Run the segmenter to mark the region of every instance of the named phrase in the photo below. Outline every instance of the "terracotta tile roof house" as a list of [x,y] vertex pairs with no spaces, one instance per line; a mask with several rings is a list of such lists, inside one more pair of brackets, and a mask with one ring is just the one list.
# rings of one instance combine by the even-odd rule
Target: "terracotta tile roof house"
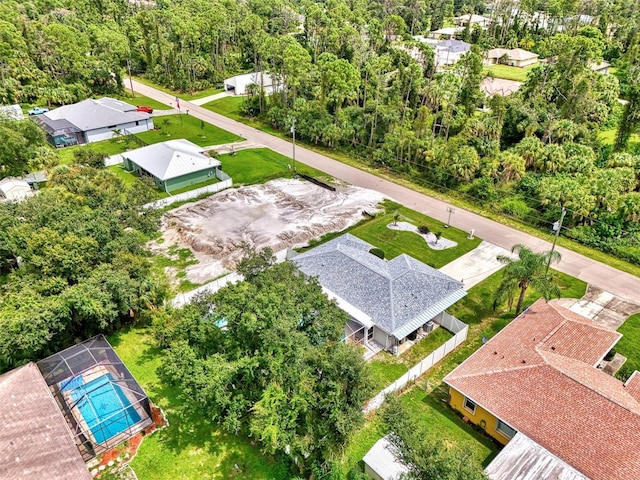
[[[463,413],[474,423],[481,425],[490,435],[504,443],[520,432],[589,479],[596,480],[619,480],[640,479],[640,375],[637,371],[626,384],[597,369],[597,365],[621,337],[619,333],[597,325],[589,320],[554,303],[539,300],[447,376],[444,381],[450,386],[451,406]],[[526,475],[527,464],[522,463],[522,475],[510,479],[531,478]]]
[[88,480],[92,478],[79,452],[68,425],[35,363],[30,363],[0,375],[0,480]]
[[539,55],[520,48],[510,49],[498,48],[488,50],[485,56],[485,64],[491,65],[503,62],[507,65],[517,67],[523,67],[534,64],[538,62]]

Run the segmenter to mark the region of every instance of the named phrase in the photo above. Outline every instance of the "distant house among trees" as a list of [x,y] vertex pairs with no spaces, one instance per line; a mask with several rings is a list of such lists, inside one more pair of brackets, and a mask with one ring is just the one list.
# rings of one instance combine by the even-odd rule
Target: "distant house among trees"
[[218,178],[223,179],[219,168],[221,164],[218,160],[204,155],[202,148],[184,139],[168,141],[151,145],[127,152],[122,154],[124,166],[127,170],[152,177],[157,188],[163,191],[169,192]]
[[0,180],[0,200],[17,201],[21,200],[29,196],[33,193],[29,184],[20,178],[8,177]]
[[75,104],[63,106],[37,116],[35,120],[46,132],[48,141],[54,146],[59,147],[96,142],[112,138],[117,136],[143,132],[154,128],[153,119],[149,113],[137,111],[137,107],[113,98],[105,97],[99,99],[88,99]]
[[254,85],[263,89],[266,94],[269,95],[277,90],[273,77],[270,74],[262,72],[252,72],[247,74],[237,75],[224,80],[224,87],[225,91],[233,91],[234,95],[244,95],[249,93],[249,86]]
[[485,56],[485,64],[488,65],[502,64],[521,68],[538,63],[539,55],[520,48],[510,49],[498,48],[488,50]]
[[24,119],[24,115],[20,105],[15,104],[13,105],[0,106],[0,121],[5,119],[10,120],[20,120]]
[[483,29],[487,29],[490,25],[492,21],[490,18],[479,15],[473,14],[469,14],[465,15],[462,15],[454,18],[454,23],[459,27],[466,27],[470,22],[471,26],[477,25]]
[[470,44],[460,40],[444,40],[435,44],[435,59],[436,69],[445,66],[450,66],[455,64],[460,60],[462,56],[469,52],[471,48]]

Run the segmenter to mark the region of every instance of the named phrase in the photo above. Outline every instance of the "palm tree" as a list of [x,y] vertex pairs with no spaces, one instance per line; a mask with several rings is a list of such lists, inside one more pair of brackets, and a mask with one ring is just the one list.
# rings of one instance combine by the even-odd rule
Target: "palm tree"
[[560,261],[561,255],[556,251],[551,251],[539,253],[534,252],[522,244],[515,244],[510,251],[518,254],[518,259],[513,260],[510,256],[500,255],[496,259],[505,265],[502,281],[495,294],[494,301],[494,309],[500,304],[506,300],[511,310],[515,293],[520,290],[515,312],[516,317],[520,312],[528,286],[533,286],[547,300],[560,296],[560,289],[554,277],[546,271],[550,263]]

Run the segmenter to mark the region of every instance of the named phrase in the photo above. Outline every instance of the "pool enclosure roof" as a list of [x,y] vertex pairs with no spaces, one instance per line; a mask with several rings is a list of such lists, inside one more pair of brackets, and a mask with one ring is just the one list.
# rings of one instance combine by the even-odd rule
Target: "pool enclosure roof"
[[130,438],[153,423],[148,398],[143,390],[118,356],[104,336],[100,335],[75,345],[42,360],[36,364],[71,429],[77,446],[85,461],[103,453]]

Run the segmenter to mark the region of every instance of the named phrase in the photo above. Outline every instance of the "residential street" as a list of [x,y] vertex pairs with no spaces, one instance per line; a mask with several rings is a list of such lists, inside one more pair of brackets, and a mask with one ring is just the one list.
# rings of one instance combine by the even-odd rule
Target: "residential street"
[[[448,220],[447,208],[449,204],[375,176],[296,145],[296,160],[325,172],[334,177],[358,186],[378,191],[413,209],[444,222]],[[558,247],[557,249],[562,255],[562,261],[554,268],[630,300],[640,300],[640,278],[620,271],[571,251]],[[525,233],[456,207],[455,212],[451,217],[451,224],[466,231],[474,229],[475,235],[498,246],[509,249],[515,244],[521,243],[537,251],[548,250],[552,247],[550,243]],[[180,99],[181,110],[235,134],[239,135],[252,142],[261,144],[279,153],[290,157],[292,153],[291,143],[207,110],[197,105]],[[171,106],[175,108],[175,98],[171,95],[134,81],[133,85],[136,92]]]

